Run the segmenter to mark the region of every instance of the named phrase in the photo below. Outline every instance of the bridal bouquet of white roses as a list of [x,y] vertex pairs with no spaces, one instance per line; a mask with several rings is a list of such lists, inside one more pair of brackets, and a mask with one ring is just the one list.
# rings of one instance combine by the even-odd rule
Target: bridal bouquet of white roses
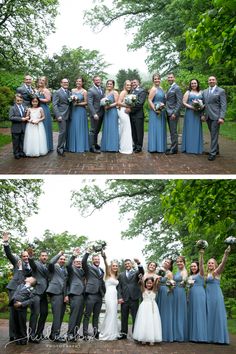
[[208,246],[208,242],[205,240],[199,240],[196,242],[196,246],[199,250],[202,249],[206,249]]
[[137,104],[138,100],[137,95],[133,94],[128,94],[125,98],[125,104],[131,107],[133,107]]
[[105,97],[101,99],[100,102],[100,106],[108,106],[112,103],[110,99],[107,97]]
[[200,111],[204,109],[204,105],[202,100],[200,99],[195,99],[192,101],[192,105],[194,108],[195,109]]
[[157,102],[154,106],[154,109],[157,114],[160,114],[163,109],[165,108],[165,104],[161,102]]
[[172,279],[168,279],[166,282],[167,289],[168,287],[167,293],[171,293],[176,286],[176,282]]

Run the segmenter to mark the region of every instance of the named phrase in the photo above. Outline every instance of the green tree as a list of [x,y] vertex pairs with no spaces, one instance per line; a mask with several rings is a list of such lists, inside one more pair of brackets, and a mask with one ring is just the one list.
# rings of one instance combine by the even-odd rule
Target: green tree
[[127,80],[138,79],[141,83],[141,78],[137,69],[130,69],[124,70],[126,69],[120,69],[117,74],[116,76],[118,89],[121,91],[123,89],[125,81]]
[[23,68],[22,67],[30,69],[36,67],[35,63],[38,63],[39,53],[45,51],[45,39],[49,34],[55,30],[54,20],[57,15],[57,11],[59,3],[59,0],[40,0],[36,1],[20,0],[4,0],[0,6],[0,23],[1,29],[0,40],[1,44],[0,55],[0,66],[9,69]]

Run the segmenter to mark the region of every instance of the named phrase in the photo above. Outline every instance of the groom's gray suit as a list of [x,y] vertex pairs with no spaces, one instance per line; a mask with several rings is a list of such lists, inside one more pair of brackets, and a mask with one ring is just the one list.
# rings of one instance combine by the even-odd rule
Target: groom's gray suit
[[88,336],[88,330],[89,320],[92,313],[93,313],[92,324],[95,337],[98,332],[98,322],[102,304],[102,298],[105,293],[105,284],[103,279],[104,273],[102,269],[93,265],[88,265],[87,261],[88,259],[89,253],[85,253],[85,254],[82,260],[82,267],[85,273],[86,282],[85,291],[85,300],[86,304],[85,308],[83,324],[83,333],[85,337]]
[[65,91],[62,87],[56,91],[53,95],[52,104],[53,102],[53,108],[54,114],[56,119],[60,117],[63,119],[60,121],[58,121],[59,127],[58,145],[57,148],[58,153],[63,154],[66,144],[70,114],[70,103],[68,99],[70,95],[70,91],[69,90]]
[[220,123],[219,125],[218,120],[220,118],[224,119],[226,111],[227,106],[226,99],[225,90],[217,86],[213,89],[213,93],[210,92],[210,88],[203,90],[203,101],[205,105],[205,111],[204,113],[206,117],[208,126],[211,136],[211,142],[210,155],[215,156],[219,152],[218,139]]
[[[100,104],[101,99],[104,97],[104,90],[100,85],[100,88],[96,87],[98,86],[93,85],[88,91],[88,106],[90,117],[90,130],[89,134],[90,142],[90,149],[92,149],[96,147],[97,143],[97,138],[102,125],[104,113],[104,108]],[[95,115],[97,114],[99,118],[98,120],[94,119],[94,115]]]

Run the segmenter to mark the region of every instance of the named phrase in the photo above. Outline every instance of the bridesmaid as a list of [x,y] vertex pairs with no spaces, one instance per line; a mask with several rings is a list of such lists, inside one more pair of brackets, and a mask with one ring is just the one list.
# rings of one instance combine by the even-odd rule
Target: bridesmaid
[[172,271],[173,269],[173,261],[170,259],[165,259],[162,265],[166,273],[164,277],[161,277],[160,282],[160,286],[157,298],[157,303],[159,308],[161,320],[162,328],[162,340],[166,342],[173,342],[174,338],[173,331],[173,292],[169,292],[167,287],[166,284],[167,279],[171,280],[173,277]]
[[189,293],[188,314],[189,341],[196,342],[207,342],[207,328],[206,305],[206,294],[204,286],[204,278],[203,255],[204,251],[202,248],[199,252],[199,258],[200,256],[199,262],[192,262],[190,268],[190,275],[189,279],[193,280],[194,282],[193,286],[190,289]]
[[187,340],[187,302],[185,288],[183,283],[187,278],[188,275],[185,266],[185,259],[183,256],[179,256],[176,261],[178,269],[177,273],[174,275],[174,279],[176,282],[176,286],[173,292],[174,298],[174,331],[173,329],[174,335],[174,341],[182,342]]
[[148,152],[165,152],[167,147],[167,141],[166,120],[166,110],[162,109],[160,113],[155,111],[155,104],[160,103],[165,104],[165,96],[164,92],[160,86],[161,78],[159,74],[154,74],[152,78],[154,85],[151,89],[148,98],[149,105],[150,107],[149,116],[148,139]]
[[72,101],[73,104],[70,124],[68,134],[68,150],[71,152],[84,152],[89,151],[89,141],[88,122],[86,110],[85,106],[87,105],[87,91],[83,87],[83,83],[84,81],[82,77],[78,77],[76,81],[76,88],[72,89],[72,96],[75,96],[77,99],[77,101]]
[[115,84],[114,80],[108,80],[106,83],[106,91],[105,95],[111,102],[111,104],[105,106],[105,113],[103,123],[103,127],[101,143],[101,151],[106,152],[106,151],[113,152],[118,152],[119,148],[119,144],[118,121],[118,115],[116,106],[117,106],[119,96],[117,91],[113,89]]
[[52,151],[53,149],[53,141],[52,124],[52,120],[50,111],[49,106],[50,101],[51,103],[51,93],[47,87],[47,78],[44,76],[38,78],[36,86],[37,86],[37,97],[38,95],[40,101],[40,105],[43,109],[45,117],[43,121],[44,126],[45,128],[47,141],[48,151]]
[[202,93],[200,90],[199,82],[197,79],[193,79],[190,81],[189,88],[183,98],[183,103],[186,109],[184,120],[184,124],[182,136],[182,146],[181,148],[182,152],[197,154],[202,154],[203,150],[203,137],[201,116],[202,114],[202,110],[196,110],[192,104],[193,100],[198,99],[202,99]]
[[152,261],[150,262],[149,262],[147,266],[147,270],[143,276],[143,280],[144,282],[146,278],[153,278],[155,281],[158,277],[156,273],[157,263]]
[[224,301],[223,295],[220,286],[220,275],[223,271],[231,248],[228,246],[224,253],[224,255],[220,265],[218,266],[215,259],[211,258],[207,263],[208,269],[207,268],[206,290],[207,312],[207,324],[208,338],[208,342],[212,343],[229,344],[229,338],[227,324],[227,319]]

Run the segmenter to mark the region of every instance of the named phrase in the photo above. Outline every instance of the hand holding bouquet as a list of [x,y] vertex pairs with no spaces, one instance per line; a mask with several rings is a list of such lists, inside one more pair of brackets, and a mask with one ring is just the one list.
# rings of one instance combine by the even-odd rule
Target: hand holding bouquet
[[200,99],[195,99],[192,101],[192,105],[194,109],[194,110],[199,111],[203,110],[204,109],[204,105],[202,100]]
[[129,94],[125,97],[125,101],[124,101],[127,106],[134,107],[137,103],[138,102],[137,95],[133,94]]
[[160,114],[163,109],[165,108],[165,104],[161,102],[157,102],[154,106],[154,109],[157,114]]
[[111,105],[112,102],[111,101],[108,97],[105,97],[101,99],[100,102],[100,106],[104,106],[103,107]]

